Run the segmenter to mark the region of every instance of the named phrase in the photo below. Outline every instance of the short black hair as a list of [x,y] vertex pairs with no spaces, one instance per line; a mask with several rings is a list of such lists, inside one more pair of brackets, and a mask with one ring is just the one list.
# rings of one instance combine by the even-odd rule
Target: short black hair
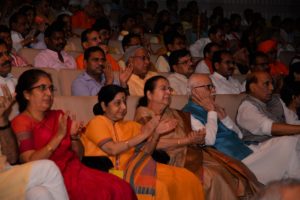
[[26,18],[26,14],[25,16],[24,14],[19,12],[15,12],[9,19],[9,26],[11,30],[12,28],[12,24],[18,23],[19,18],[24,17]]
[[87,35],[94,31],[96,31],[96,30],[92,28],[89,28],[85,30],[81,33],[81,43],[87,42],[88,38]]
[[5,45],[7,48],[7,46],[6,42],[2,39],[0,37],[0,45]]
[[212,34],[216,34],[219,30],[223,30],[223,28],[221,26],[217,25],[213,26],[212,25],[208,31],[208,36],[210,36]]
[[52,33],[61,32],[65,33],[64,32],[63,30],[64,24],[59,22],[55,22],[53,23],[47,27],[44,33],[45,38],[49,38],[54,34]]
[[169,62],[169,66],[170,64],[171,71],[174,71],[173,66],[177,64],[178,64],[179,59],[185,56],[190,55],[190,52],[188,50],[184,49],[179,49],[181,50],[176,50],[171,53],[168,60]]
[[182,39],[184,42],[185,40],[184,36],[180,35],[178,32],[174,31],[169,31],[167,32],[163,35],[164,41],[165,46],[167,47],[167,45],[172,44],[174,43],[177,38]]
[[204,48],[203,52],[204,58],[206,54],[211,52],[212,47],[216,47],[214,46],[219,47],[221,46],[216,43],[212,42],[211,42],[207,44]]
[[84,52],[84,60],[88,60],[90,56],[92,53],[100,51],[105,57],[105,53],[100,47],[96,46],[91,47],[87,48]]
[[130,34],[125,35],[122,41],[122,47],[125,53],[125,47],[128,46],[129,42],[130,44],[131,39],[137,37],[141,39],[140,35],[132,33],[128,33]]
[[222,55],[227,54],[231,55],[230,51],[226,50],[218,50],[220,51],[216,51],[213,55],[212,60],[212,65],[214,70],[216,71],[215,64],[216,63],[218,63],[222,61]]

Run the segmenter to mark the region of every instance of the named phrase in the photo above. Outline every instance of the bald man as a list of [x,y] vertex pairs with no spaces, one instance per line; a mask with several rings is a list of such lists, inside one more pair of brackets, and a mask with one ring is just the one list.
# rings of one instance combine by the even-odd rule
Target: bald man
[[286,137],[285,141],[280,138],[272,138],[256,144],[247,145],[242,140],[244,136],[239,128],[227,115],[224,109],[215,103],[215,88],[210,78],[207,75],[195,74],[190,77],[188,84],[188,87],[191,97],[188,103],[184,108],[184,111],[192,113],[191,122],[193,130],[198,130],[205,127],[206,129],[206,137],[205,139],[206,145],[212,145],[218,150],[241,161],[249,167],[252,172],[256,175],[259,181],[265,184],[271,181],[289,177],[294,178],[300,178],[300,156],[295,147],[296,147],[299,138],[294,136]]

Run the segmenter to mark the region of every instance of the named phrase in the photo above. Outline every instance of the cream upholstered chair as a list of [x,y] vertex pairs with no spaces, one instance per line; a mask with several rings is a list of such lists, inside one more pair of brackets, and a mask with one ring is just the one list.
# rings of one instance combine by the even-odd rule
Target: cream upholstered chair
[[76,79],[79,74],[83,73],[83,70],[69,69],[61,69],[58,74],[59,83],[61,90],[61,94],[64,96],[71,96],[71,88],[72,82]]
[[82,49],[81,41],[80,37],[72,37],[68,39],[67,42],[67,43],[64,49],[66,50],[64,51],[74,51],[83,52],[83,47]]
[[59,72],[56,70],[52,68],[43,68],[27,67],[12,67],[12,69],[11,73],[12,73],[14,77],[18,79],[21,74],[25,71],[29,70],[30,69],[39,69],[45,71],[50,74],[52,78],[53,84],[54,85],[56,89],[54,93],[56,95],[61,95],[61,91],[58,76]]
[[[93,107],[97,102],[97,96],[54,96],[54,103],[51,109],[61,109],[65,111],[69,111],[75,114],[77,119],[86,123],[94,116],[93,111]],[[237,110],[242,100],[245,96],[244,94],[238,95],[233,95],[216,95],[216,102],[222,107],[224,107],[228,115],[231,119],[235,121]],[[138,102],[140,97],[136,96],[128,96],[127,101],[127,113],[124,120],[133,120]],[[180,110],[184,107],[188,100],[188,96],[181,95],[172,96],[172,101],[170,107],[175,109]],[[16,104],[15,104],[10,115],[10,120],[18,114],[18,108]]]
[[27,48],[23,48],[18,51],[18,55],[22,57],[27,63],[32,65],[34,64],[34,60],[35,56],[42,50],[37,49]]

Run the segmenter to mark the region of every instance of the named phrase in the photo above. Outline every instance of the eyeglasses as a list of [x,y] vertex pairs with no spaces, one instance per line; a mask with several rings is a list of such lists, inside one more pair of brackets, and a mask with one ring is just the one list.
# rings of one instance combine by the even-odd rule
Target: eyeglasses
[[150,57],[148,56],[134,56],[132,57],[137,58],[143,61],[150,60]]
[[196,86],[192,88],[194,89],[203,87],[207,89],[208,90],[216,89],[214,88],[216,87],[212,84],[208,84],[206,85]]
[[160,88],[160,89],[164,91],[168,91],[172,93],[174,90],[172,87],[168,86],[169,87],[165,86]]
[[228,65],[236,65],[236,62],[232,61],[222,61],[222,63],[224,63]]
[[44,84],[40,84],[42,85],[35,86],[30,88],[29,90],[38,89],[43,92],[44,92],[49,89],[50,92],[52,93],[56,90],[54,86],[55,85],[50,85],[48,86]]

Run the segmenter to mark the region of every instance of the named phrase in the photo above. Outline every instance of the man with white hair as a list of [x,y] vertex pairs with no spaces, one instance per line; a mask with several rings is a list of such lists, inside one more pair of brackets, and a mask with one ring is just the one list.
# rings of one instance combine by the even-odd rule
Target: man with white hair
[[131,46],[125,51],[124,58],[127,66],[133,67],[133,72],[127,83],[129,88],[129,94],[132,95],[139,96],[143,96],[144,92],[144,85],[147,80],[158,74],[155,72],[149,71],[150,59],[150,57],[148,51],[144,47],[140,46]]
[[191,121],[193,130],[198,130],[205,127],[206,129],[206,137],[205,139],[206,145],[214,146],[218,150],[243,162],[257,177],[259,181],[265,184],[273,180],[278,180],[284,178],[300,178],[300,156],[296,149],[296,145],[300,142],[297,136],[290,136],[283,140],[280,137],[272,138],[258,144],[252,144],[248,145],[242,141],[243,135],[238,127],[227,115],[224,109],[219,106],[215,101],[216,90],[210,78],[206,75],[198,74],[194,74],[189,78],[188,86],[191,96],[190,100],[183,110],[192,114]]

